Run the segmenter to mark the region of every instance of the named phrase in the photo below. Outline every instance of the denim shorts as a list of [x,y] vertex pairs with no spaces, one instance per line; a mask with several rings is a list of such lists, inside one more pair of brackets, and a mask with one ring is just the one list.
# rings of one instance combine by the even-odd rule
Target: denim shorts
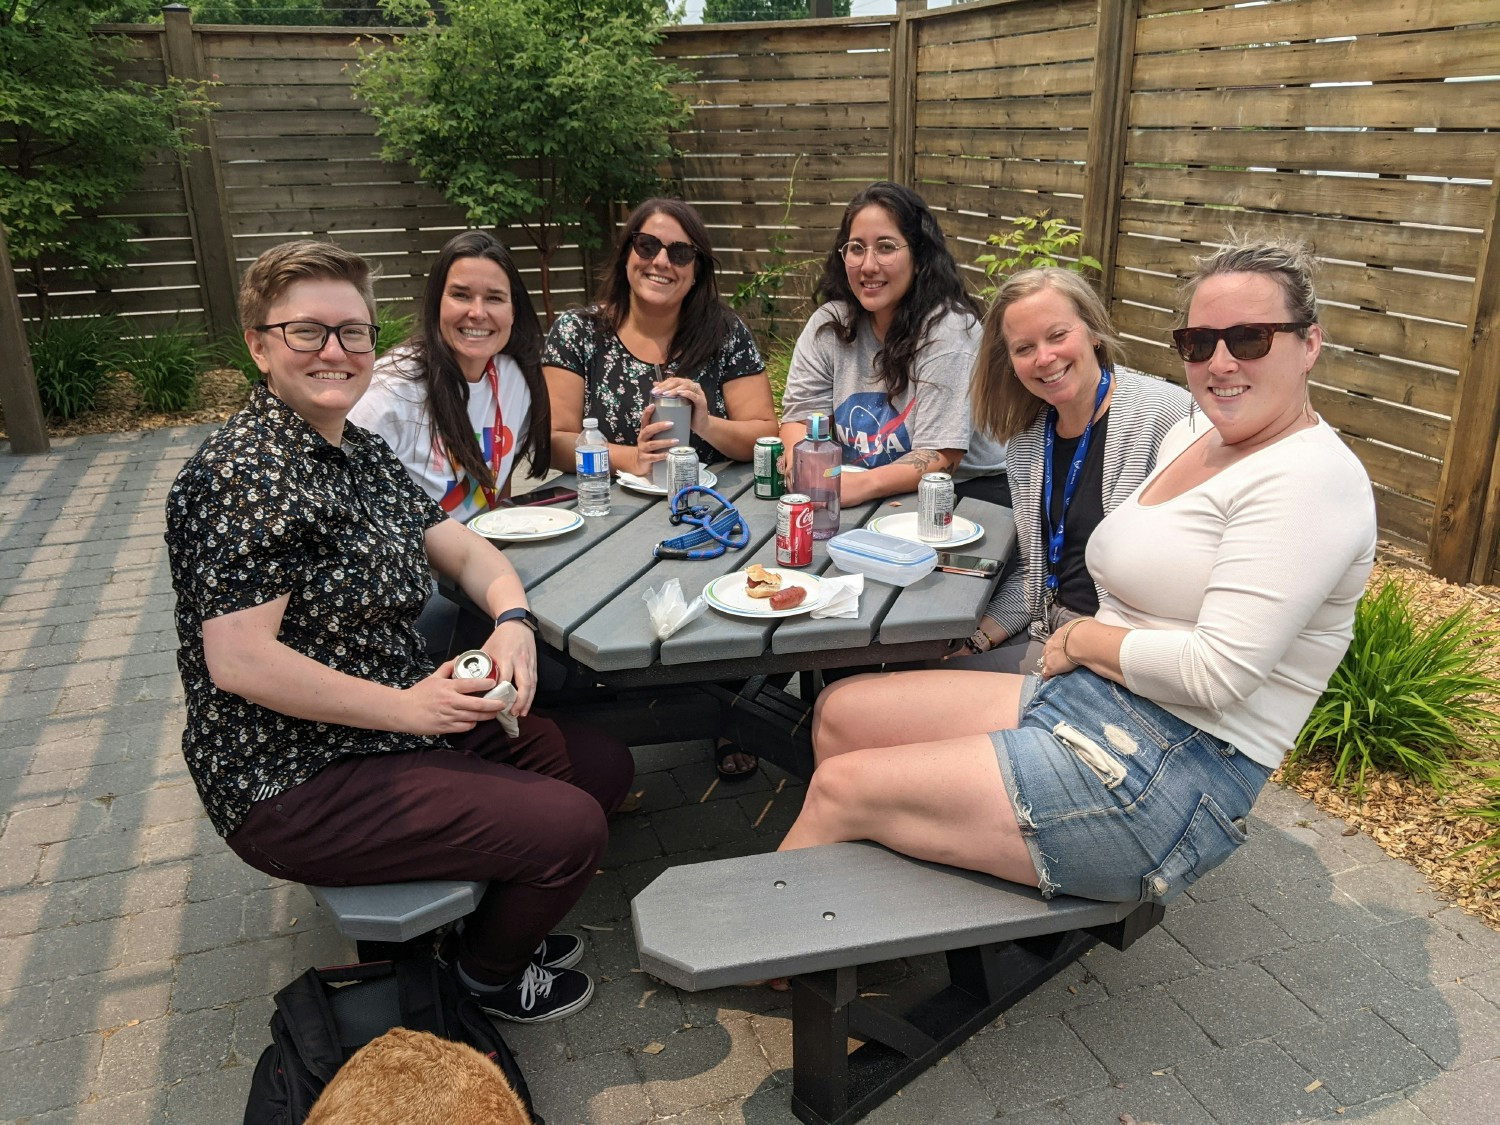
[[1044,682],[1031,676],[1023,689],[1019,728],[990,733],[1004,781],[1037,872],[1039,888],[1046,898],[1060,893],[1107,901],[1170,901],[1245,842],[1246,815],[1271,772],[1226,743],[1113,682],[1082,668]]

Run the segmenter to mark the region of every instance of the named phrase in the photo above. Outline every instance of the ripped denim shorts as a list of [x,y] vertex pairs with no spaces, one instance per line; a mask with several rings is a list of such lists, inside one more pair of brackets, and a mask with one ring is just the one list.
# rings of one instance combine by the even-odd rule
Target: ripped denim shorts
[[1270,772],[1226,743],[1113,682],[1082,668],[1046,682],[1030,676],[1023,690],[1019,728],[989,734],[1044,896],[1062,893],[1106,901],[1170,901],[1245,842],[1245,818]]

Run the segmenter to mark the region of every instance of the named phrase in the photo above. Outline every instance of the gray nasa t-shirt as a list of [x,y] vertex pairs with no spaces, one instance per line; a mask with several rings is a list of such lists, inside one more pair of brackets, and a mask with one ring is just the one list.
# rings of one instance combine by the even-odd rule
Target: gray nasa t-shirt
[[874,467],[893,463],[914,449],[961,449],[967,451],[953,476],[960,480],[1001,472],[1005,465],[1004,444],[971,430],[969,387],[982,333],[981,324],[969,313],[950,310],[930,325],[926,341],[916,355],[911,383],[893,402],[874,373],[876,356],[882,347],[865,317],[853,342],[845,344],[830,325],[836,315],[846,315],[843,303],[831,302],[816,310],[801,334],[792,357],[781,409],[783,421],[804,421],[810,413],[825,413],[832,417],[834,435],[842,447],[844,464]]

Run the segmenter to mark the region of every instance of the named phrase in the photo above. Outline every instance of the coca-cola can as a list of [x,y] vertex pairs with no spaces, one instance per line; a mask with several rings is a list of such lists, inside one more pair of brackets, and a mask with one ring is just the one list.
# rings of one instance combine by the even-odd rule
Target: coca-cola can
[[918,494],[918,538],[925,541],[942,541],[951,538],[955,497],[954,483],[950,474],[936,472],[925,474],[920,480]]
[[809,496],[802,493],[786,493],[780,499],[777,512],[776,539],[776,556],[778,565],[795,568],[810,566],[812,561],[813,504]]

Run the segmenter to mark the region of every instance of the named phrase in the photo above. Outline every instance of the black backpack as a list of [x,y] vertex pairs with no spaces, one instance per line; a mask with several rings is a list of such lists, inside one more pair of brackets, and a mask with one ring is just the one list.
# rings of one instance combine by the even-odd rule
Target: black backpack
[[546,1125],[535,1109],[522,1072],[497,1029],[472,997],[461,993],[448,975],[432,959],[418,958],[309,970],[275,994],[276,1010],[270,1021],[272,1043],[263,1052],[255,1069],[243,1125],[300,1125],[335,1072],[358,1048],[396,1026],[422,1031],[470,1045],[496,1062],[537,1125]]

